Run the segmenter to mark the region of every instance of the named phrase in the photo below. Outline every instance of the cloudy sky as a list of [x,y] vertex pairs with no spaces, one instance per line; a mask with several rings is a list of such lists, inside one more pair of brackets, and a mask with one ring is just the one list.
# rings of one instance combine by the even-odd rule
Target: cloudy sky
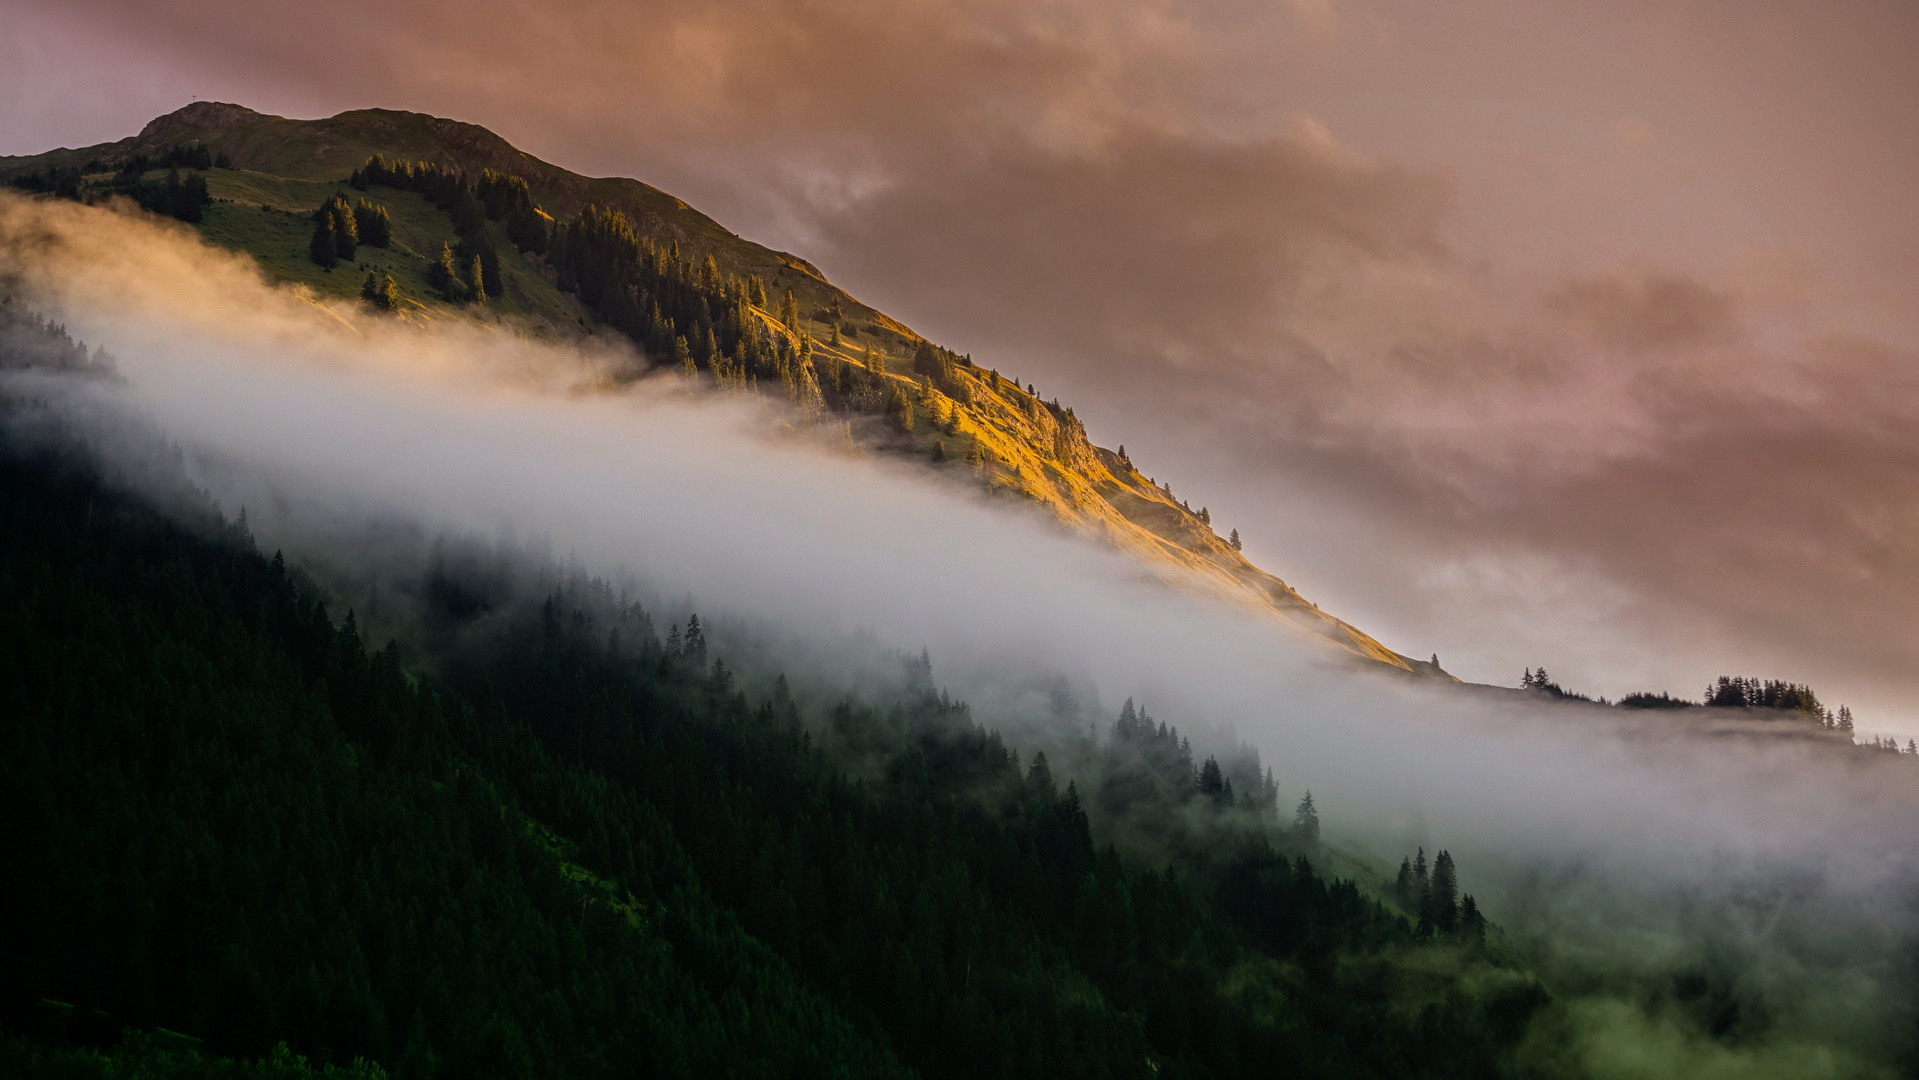
[[1624,2],[1584,7],[1484,0],[1447,3],[836,0],[343,2],[266,11],[236,0],[116,2],[0,0],[0,154],[114,140],[197,96],[305,118],[366,106],[415,109],[483,124],[536,155],[585,173],[634,175],[676,193],[745,235],[805,255],[848,289],[936,339],[1075,405],[1092,433],[1246,536],[1254,559],[1402,652],[1438,654],[1462,678],[1512,684],[1523,666],[1544,664],[1566,685],[1612,695],[1647,686],[1693,695],[1714,674],[1750,673],[1809,682],[1877,729],[1919,733],[1919,72],[1919,9],[1908,3]]

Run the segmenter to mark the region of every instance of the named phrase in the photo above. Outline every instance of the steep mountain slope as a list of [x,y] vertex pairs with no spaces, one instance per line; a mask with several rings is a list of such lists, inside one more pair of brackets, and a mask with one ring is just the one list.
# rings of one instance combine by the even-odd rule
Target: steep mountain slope
[[172,148],[200,144],[231,165],[205,172],[212,202],[197,225],[207,240],[250,253],[276,279],[304,285],[323,301],[352,301],[367,270],[394,277],[406,319],[491,318],[538,337],[614,332],[540,254],[522,253],[498,226],[487,225],[499,254],[499,288],[485,310],[437,299],[431,276],[437,252],[460,239],[446,213],[420,192],[378,188],[377,200],[391,212],[393,238],[388,248],[360,248],[357,266],[324,270],[306,254],[313,212],[337,194],[359,198],[343,181],[374,156],[431,163],[472,179],[488,169],[524,179],[533,202],[551,219],[565,221],[592,207],[618,212],[689,274],[710,256],[717,277],[758,280],[765,295],[749,308],[754,331],[786,340],[797,357],[836,387],[850,374],[867,380],[869,400],[893,402],[893,424],[854,416],[847,428],[867,449],[940,461],[967,457],[977,483],[1039,503],[1070,528],[1096,536],[1155,564],[1180,568],[1193,587],[1268,611],[1293,628],[1350,656],[1401,671],[1450,679],[1436,664],[1399,654],[1307,601],[1281,579],[1255,566],[1212,529],[1210,522],[1115,451],[1091,445],[1074,413],[966,358],[933,347],[904,324],[856,300],[803,259],[743,239],[671,195],[631,178],[587,178],[529,156],[483,127],[411,112],[362,109],[315,121],[290,120],[223,103],[199,102],[150,122],[139,135],[110,144],[0,160],[0,177],[15,180],[69,170],[89,193],[142,154],[158,161]]

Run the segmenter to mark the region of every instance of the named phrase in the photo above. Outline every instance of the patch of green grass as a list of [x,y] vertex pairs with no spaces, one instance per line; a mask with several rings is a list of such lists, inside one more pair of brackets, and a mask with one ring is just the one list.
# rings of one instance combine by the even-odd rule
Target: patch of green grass
[[[207,241],[250,254],[272,280],[305,285],[323,298],[356,299],[368,270],[393,276],[409,309],[431,313],[452,313],[462,306],[446,303],[430,285],[427,274],[443,245],[459,243],[448,216],[423,195],[381,187],[362,193],[345,185],[273,176],[253,171],[215,170],[209,174],[209,189],[216,199],[198,228]],[[517,252],[498,227],[492,227],[492,239],[500,255],[503,295],[489,298],[487,309],[541,335],[578,334],[583,310],[574,298],[560,292],[529,259]],[[393,226],[390,247],[359,246],[352,261],[341,261],[330,270],[317,266],[309,256],[313,211],[337,193],[356,205],[362,197],[387,208]]]

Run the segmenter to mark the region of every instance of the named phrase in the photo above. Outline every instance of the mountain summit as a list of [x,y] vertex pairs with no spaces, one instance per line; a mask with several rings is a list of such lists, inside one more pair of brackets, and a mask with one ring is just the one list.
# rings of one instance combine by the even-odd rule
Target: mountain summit
[[[262,114],[236,104],[201,101],[152,120],[138,135],[109,144],[0,159],[0,180],[89,200],[123,190],[156,207],[167,170],[185,165],[204,179],[188,219],[209,242],[250,253],[272,277],[346,303],[365,295],[412,319],[489,318],[543,338],[624,332],[651,357],[727,388],[781,387],[806,409],[843,416],[863,448],[918,459],[999,492],[1034,501],[1075,532],[1096,536],[1154,565],[1178,567],[1199,590],[1256,607],[1355,660],[1451,680],[1436,662],[1405,657],[1304,599],[1280,578],[1259,569],[1214,530],[1207,508],[1193,508],[1117,450],[1092,445],[1073,409],[1000,376],[990,365],[936,345],[833,284],[806,259],[746,240],[667,192],[630,178],[588,178],[530,156],[482,126],[411,112],[367,108],[309,121]],[[320,250],[328,210],[348,218],[357,202],[379,218],[379,235]]]

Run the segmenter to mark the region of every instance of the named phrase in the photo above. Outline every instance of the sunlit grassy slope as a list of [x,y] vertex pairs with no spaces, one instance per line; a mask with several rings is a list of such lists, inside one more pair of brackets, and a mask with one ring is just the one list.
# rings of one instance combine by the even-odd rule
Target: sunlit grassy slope
[[[563,219],[589,203],[621,209],[641,232],[675,242],[694,259],[711,253],[725,272],[759,275],[771,297],[793,291],[820,354],[863,365],[870,346],[890,378],[912,382],[909,359],[920,338],[910,328],[837,288],[806,260],[746,240],[667,193],[630,178],[585,178],[525,154],[482,127],[410,112],[363,109],[312,122],[266,116],[233,104],[199,102],[149,123],[139,135],[111,144],[0,160],[0,177],[200,142],[229,155],[235,167],[207,174],[213,203],[199,229],[208,240],[252,255],[272,278],[302,284],[325,297],[355,298],[369,269],[394,275],[407,318],[502,318],[539,337],[598,332],[592,315],[497,234],[506,291],[482,310],[440,302],[427,285],[426,270],[442,244],[456,241],[449,218],[422,195],[381,188],[369,194],[392,214],[393,243],[385,250],[362,246],[356,262],[323,271],[306,256],[311,212],[337,192],[359,199],[343,180],[372,155],[438,162],[474,175],[486,167],[521,175],[544,210]],[[1072,529],[1102,537],[1152,565],[1180,567],[1189,586],[1260,608],[1347,655],[1409,673],[1448,678],[1435,664],[1403,656],[1309,603],[1283,581],[1251,564],[1197,516],[1112,451],[1059,437],[1054,417],[1019,386],[996,375],[988,366],[962,366],[955,377],[971,390],[968,404],[944,397],[917,404],[913,435],[886,434],[863,443],[876,451],[928,458],[938,441],[955,463],[945,471],[964,474],[958,461],[975,441],[994,463],[973,473],[988,489],[1034,501]],[[836,345],[824,312],[836,306],[858,335]],[[958,419],[936,429],[932,406]]]

